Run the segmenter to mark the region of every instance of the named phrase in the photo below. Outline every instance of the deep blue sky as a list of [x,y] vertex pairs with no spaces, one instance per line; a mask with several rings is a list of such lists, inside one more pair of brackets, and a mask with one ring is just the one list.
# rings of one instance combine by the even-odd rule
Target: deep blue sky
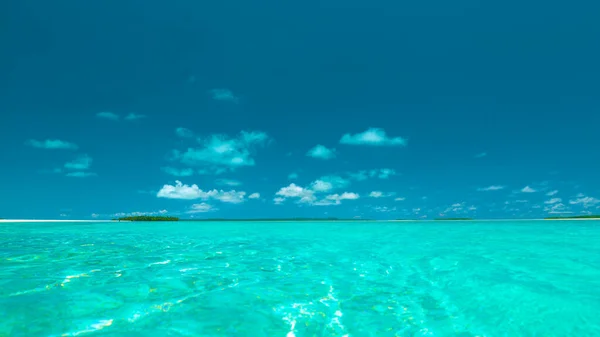
[[[316,217],[411,218],[449,216],[473,216],[482,218],[535,217],[564,213],[598,213],[600,190],[600,83],[600,5],[594,2],[502,1],[278,1],[53,1],[7,0],[0,7],[0,156],[0,218],[109,218],[121,213],[175,214],[184,217]],[[177,127],[189,130],[178,136]]]

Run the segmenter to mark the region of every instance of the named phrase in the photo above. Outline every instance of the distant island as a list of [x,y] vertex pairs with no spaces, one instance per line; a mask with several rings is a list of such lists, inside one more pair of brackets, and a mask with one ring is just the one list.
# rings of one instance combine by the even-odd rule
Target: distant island
[[547,217],[543,219],[550,220],[571,219],[600,219],[600,215],[579,215],[577,216],[567,216]]
[[475,219],[469,218],[436,218],[435,221],[470,221]]
[[130,216],[126,217],[122,217],[115,220],[122,221],[179,221],[179,218],[170,216]]
[[343,219],[330,217],[328,218],[246,218],[248,219],[242,218],[235,219],[227,218],[215,218],[193,219],[179,219],[178,217],[168,216],[129,216],[125,217],[122,217],[112,220],[117,221],[178,221],[201,222],[271,222],[294,221],[365,221],[372,221],[369,219]]

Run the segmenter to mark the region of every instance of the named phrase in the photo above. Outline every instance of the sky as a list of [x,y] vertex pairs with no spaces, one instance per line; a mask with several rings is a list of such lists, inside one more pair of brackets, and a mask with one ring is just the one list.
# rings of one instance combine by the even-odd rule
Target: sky
[[326,217],[376,219],[430,219],[442,217],[523,218],[600,213],[600,81],[600,3],[582,2],[566,6],[560,1],[376,1],[338,0],[290,2],[270,0],[258,1],[64,1],[8,0],[0,11],[0,159],[0,218],[57,219],[108,219],[125,215],[171,215],[183,218],[247,218]]

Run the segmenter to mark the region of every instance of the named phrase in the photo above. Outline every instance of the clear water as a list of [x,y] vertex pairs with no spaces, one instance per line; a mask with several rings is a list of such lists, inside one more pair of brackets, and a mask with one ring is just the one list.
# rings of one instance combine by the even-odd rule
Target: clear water
[[600,336],[600,221],[533,221],[529,222],[493,222],[307,223],[180,222],[176,223],[0,223],[0,336],[379,336]]

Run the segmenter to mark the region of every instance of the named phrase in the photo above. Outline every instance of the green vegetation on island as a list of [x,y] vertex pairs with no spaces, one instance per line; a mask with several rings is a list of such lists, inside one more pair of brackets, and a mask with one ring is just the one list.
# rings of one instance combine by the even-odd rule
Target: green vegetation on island
[[578,215],[576,216],[565,216],[549,217],[544,218],[547,220],[566,219],[600,219],[600,215]]
[[126,217],[122,217],[115,220],[124,221],[179,221],[179,218],[170,216],[130,216]]

